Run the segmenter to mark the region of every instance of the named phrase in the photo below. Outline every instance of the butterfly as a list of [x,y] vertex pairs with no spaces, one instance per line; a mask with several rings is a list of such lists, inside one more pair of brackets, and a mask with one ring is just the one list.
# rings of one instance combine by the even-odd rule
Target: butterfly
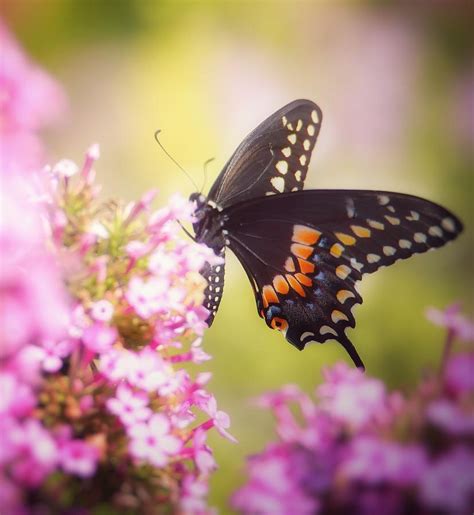
[[[190,200],[196,203],[194,228],[195,240],[212,248],[216,254],[224,257],[227,247],[234,253],[244,268],[253,289],[259,314],[270,328],[280,331],[292,345],[301,351],[311,341],[322,343],[332,339],[342,344],[357,367],[364,368],[361,358],[345,333],[346,329],[356,327],[352,308],[363,301],[356,288],[363,275],[372,273],[381,267],[443,245],[457,237],[464,227],[459,219],[443,207],[418,197],[394,192],[359,190],[303,190],[311,154],[316,143],[322,122],[322,111],[310,100],[296,100],[283,107],[265,120],[245,138],[224,167],[206,197],[199,193],[191,193]],[[204,305],[209,310],[208,325],[212,324],[222,298],[225,264],[205,266],[201,273],[207,281]]]

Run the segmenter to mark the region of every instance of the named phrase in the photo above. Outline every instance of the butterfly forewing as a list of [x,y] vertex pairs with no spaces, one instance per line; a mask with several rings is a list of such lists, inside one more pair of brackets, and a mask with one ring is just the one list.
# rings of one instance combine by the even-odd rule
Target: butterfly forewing
[[309,100],[297,100],[284,107],[268,118],[246,137],[225,166],[210,191],[208,198],[224,207],[249,199],[286,192],[302,190],[312,152],[321,126],[322,114],[318,106]]

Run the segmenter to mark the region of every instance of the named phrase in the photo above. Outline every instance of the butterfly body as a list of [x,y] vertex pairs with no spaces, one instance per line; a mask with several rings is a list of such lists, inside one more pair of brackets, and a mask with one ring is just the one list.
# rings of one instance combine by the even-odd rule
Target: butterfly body
[[[268,118],[244,140],[226,165],[206,197],[197,193],[190,195],[196,205],[194,229],[197,241],[205,244],[224,257],[226,247],[231,249],[244,267],[253,289],[259,314],[270,328],[281,331],[289,342],[301,350],[311,341],[322,343],[333,338],[343,345],[357,366],[363,367],[362,361],[345,333],[346,328],[356,326],[352,308],[363,301],[355,287],[362,276],[394,262],[442,245],[456,237],[462,229],[462,224],[453,214],[436,204],[417,197],[391,192],[356,190],[302,190],[309,160],[321,126],[322,116],[320,109],[311,101],[299,100],[289,104]],[[208,282],[204,305],[210,312],[208,324],[212,323],[220,302],[224,284],[224,265],[210,266],[200,272]]]

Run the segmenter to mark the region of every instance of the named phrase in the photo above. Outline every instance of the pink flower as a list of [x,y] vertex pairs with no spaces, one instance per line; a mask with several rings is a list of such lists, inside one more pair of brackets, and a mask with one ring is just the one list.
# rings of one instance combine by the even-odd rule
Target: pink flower
[[17,458],[12,466],[12,473],[15,480],[24,485],[32,487],[40,485],[44,478],[55,469],[58,461],[58,449],[56,443],[50,434],[37,420],[29,419],[22,424],[12,428],[12,433],[9,435],[11,444],[17,449]]
[[149,418],[152,412],[148,406],[148,396],[143,392],[135,392],[123,383],[118,386],[115,397],[108,399],[107,404],[107,408],[120,419],[124,425],[129,426],[145,421]]
[[3,417],[9,415],[16,417],[23,417],[29,415],[36,404],[36,400],[32,387],[20,381],[14,371],[4,371],[0,372],[0,416]]
[[91,308],[91,315],[94,320],[102,322],[108,322],[112,319],[114,312],[114,307],[111,302],[105,300],[101,300],[94,303]]
[[457,447],[447,454],[438,459],[428,467],[421,479],[421,496],[423,500],[427,505],[435,510],[442,511],[454,515],[460,515],[469,512],[472,507],[472,499],[474,495],[474,455],[472,451],[464,447]]
[[85,329],[82,338],[83,343],[90,351],[101,354],[110,350],[118,335],[117,329],[100,322],[96,322],[91,326]]
[[442,399],[431,402],[427,409],[427,417],[434,425],[447,432],[456,435],[464,435],[468,436],[474,434],[474,414],[470,414],[463,411],[460,406],[446,399]]
[[365,483],[375,485],[385,483],[403,485],[416,485],[427,469],[428,465],[424,449],[415,445],[404,446],[394,442],[386,442],[376,437],[362,436],[355,439],[350,446],[349,455],[343,461],[341,468],[342,473],[349,478]]
[[459,396],[474,392],[474,353],[463,353],[452,356],[446,364],[445,375],[445,382],[448,390]]
[[169,419],[165,416],[160,414],[156,414],[151,417],[147,423],[139,423],[134,425],[129,428],[128,433],[131,439],[129,448],[132,455],[136,458],[147,461],[156,466],[161,467],[166,465],[171,457],[180,451],[182,444],[178,438],[170,434],[170,424]]
[[96,470],[98,462],[99,454],[98,450],[95,446],[91,445],[86,442],[76,439],[78,440],[72,440],[62,443],[59,454],[59,461],[61,466],[65,472],[85,478],[93,476]]
[[227,430],[230,426],[230,418],[226,412],[217,409],[217,405],[215,397],[211,395],[208,401],[203,407],[204,411],[212,418],[201,426],[205,429],[209,429],[211,427],[215,427],[220,434],[226,438],[234,443],[237,443],[237,441]]
[[65,98],[59,86],[41,69],[29,61],[4,24],[0,19],[0,46],[2,50],[2,56],[0,64],[0,117],[2,121],[0,128],[0,173],[24,172],[33,169],[38,169],[43,159],[43,152],[42,147],[34,132],[58,118],[65,105]]
[[474,324],[469,320],[460,314],[460,304],[454,304],[449,306],[443,311],[438,310],[434,308],[428,308],[426,311],[427,318],[436,325],[446,328],[453,333],[454,337],[467,342],[474,342]]
[[45,372],[53,373],[58,371],[62,368],[64,359],[70,355],[76,346],[76,340],[68,339],[58,341],[48,340],[43,341],[39,350],[41,358],[41,363],[42,367]]
[[370,378],[358,369],[350,368],[344,363],[339,363],[331,369],[325,369],[323,373],[327,381],[317,388],[317,394],[321,400],[321,408],[337,419],[348,424],[356,429],[379,420],[384,420],[388,415],[387,409],[388,399],[384,384],[379,380]]
[[164,277],[154,277],[147,280],[146,281],[138,277],[133,277],[129,283],[126,295],[127,300],[139,316],[146,319],[157,313],[167,305],[167,296],[170,286],[169,280]]

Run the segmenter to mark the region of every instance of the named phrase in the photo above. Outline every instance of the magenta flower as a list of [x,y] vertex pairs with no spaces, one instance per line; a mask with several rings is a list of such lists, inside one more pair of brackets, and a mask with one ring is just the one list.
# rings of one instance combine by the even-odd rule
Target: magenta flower
[[464,317],[460,313],[460,305],[454,304],[449,306],[443,311],[432,308],[428,308],[426,311],[427,318],[433,323],[452,331],[454,337],[467,342],[474,342],[474,323]]
[[86,478],[93,476],[97,467],[99,455],[97,448],[81,440],[72,440],[62,443],[59,453],[59,461],[62,468],[65,472],[81,477]]
[[65,99],[60,87],[41,69],[29,61],[5,25],[0,19],[0,46],[2,50],[2,58],[0,64],[0,117],[2,121],[0,128],[0,173],[23,173],[40,167],[45,154],[35,131],[56,120],[64,109]]
[[112,318],[114,311],[114,306],[109,301],[105,300],[101,300],[94,303],[91,308],[91,315],[94,320],[101,322],[109,322]]
[[101,354],[106,352],[111,349],[112,346],[116,340],[118,335],[116,328],[108,326],[101,322],[96,322],[95,324],[85,329],[82,338],[84,345],[91,351]]
[[155,277],[145,280],[135,276],[129,283],[126,296],[129,303],[140,317],[146,319],[159,312],[167,307],[167,297],[170,286],[169,280],[164,277]]
[[441,510],[452,515],[461,515],[469,512],[472,507],[471,503],[474,495],[474,454],[471,450],[464,447],[457,447],[447,454],[437,459],[430,465],[421,479],[421,496],[426,505],[436,510]]
[[152,412],[148,405],[148,396],[143,392],[135,392],[123,383],[118,386],[116,393],[116,397],[109,398],[106,404],[108,409],[118,417],[124,425],[129,426],[133,425],[137,423],[146,421],[150,416]]
[[169,420],[166,416],[159,414],[155,414],[145,423],[138,423],[132,426],[128,429],[128,433],[131,439],[130,448],[130,452],[135,458],[147,461],[155,466],[160,467],[166,465],[171,457],[180,451],[182,444],[178,438],[170,434],[170,424]]
[[446,365],[445,376],[446,387],[454,394],[459,396],[474,392],[474,353],[461,353],[450,358]]

